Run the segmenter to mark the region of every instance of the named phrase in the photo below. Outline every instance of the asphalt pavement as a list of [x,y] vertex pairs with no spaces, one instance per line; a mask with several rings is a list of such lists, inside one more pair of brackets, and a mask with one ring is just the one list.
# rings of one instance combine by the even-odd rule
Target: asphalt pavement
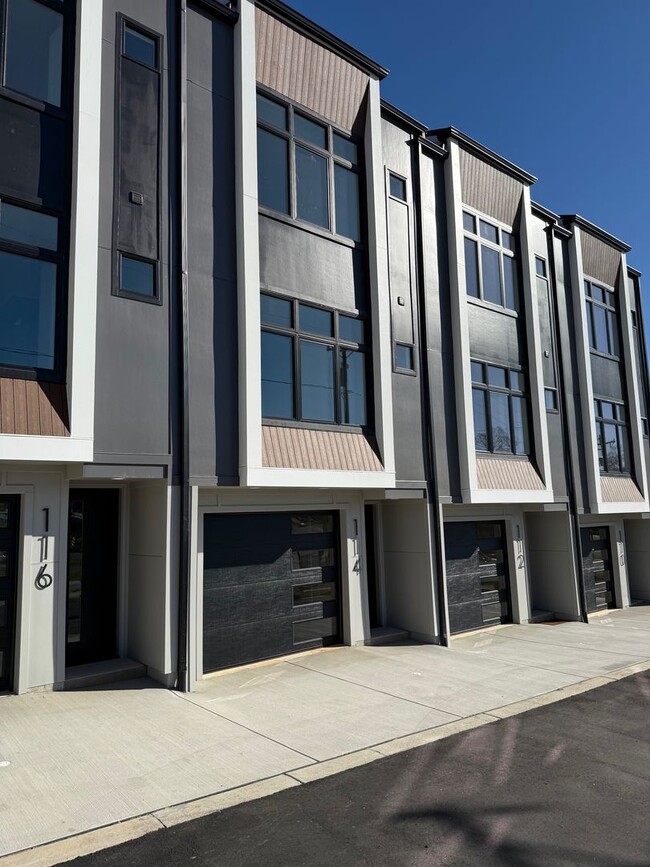
[[650,863],[650,670],[578,695],[332,776],[131,841],[73,861],[75,867],[188,864],[215,867],[288,867],[330,865],[337,867],[448,865],[520,865],[524,867],[597,864],[601,867],[647,867]]

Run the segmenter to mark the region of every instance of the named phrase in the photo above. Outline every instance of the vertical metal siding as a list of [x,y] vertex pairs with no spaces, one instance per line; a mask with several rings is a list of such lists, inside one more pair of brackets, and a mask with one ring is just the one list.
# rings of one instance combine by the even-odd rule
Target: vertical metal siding
[[294,428],[264,425],[262,431],[263,466],[278,468],[380,472],[384,469],[369,441],[362,434]]
[[460,154],[460,161],[462,192],[462,199],[465,204],[510,226],[514,224],[524,186],[518,181],[461,149]]
[[618,273],[621,263],[621,253],[588,233],[583,229],[580,233],[584,274],[602,282],[615,288],[617,281]]
[[349,131],[353,129],[363,103],[369,80],[368,76],[349,63],[258,8],[256,12],[256,64],[258,81]]

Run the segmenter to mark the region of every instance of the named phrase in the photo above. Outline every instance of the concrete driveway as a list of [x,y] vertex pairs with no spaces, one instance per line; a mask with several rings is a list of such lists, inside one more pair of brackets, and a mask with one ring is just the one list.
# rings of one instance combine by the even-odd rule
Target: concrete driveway
[[409,644],[382,647],[334,648],[206,677],[195,693],[183,695],[162,689],[146,679],[87,691],[42,693],[0,697],[0,856],[137,816],[150,815],[158,827],[201,812],[201,798],[267,780],[271,790],[285,788],[470,727],[474,727],[548,700],[536,698],[551,693],[555,699],[614,680],[633,669],[650,668],[650,607],[639,607],[598,617],[592,624],[512,625],[455,639],[450,649]]

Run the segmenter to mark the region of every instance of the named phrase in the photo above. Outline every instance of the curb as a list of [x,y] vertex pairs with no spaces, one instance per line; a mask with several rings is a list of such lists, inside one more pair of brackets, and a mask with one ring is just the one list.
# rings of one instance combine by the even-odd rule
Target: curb
[[0,856],[0,867],[50,867],[130,841],[158,831],[271,795],[391,756],[537,708],[555,703],[618,681],[624,678],[650,669],[650,660],[619,669],[606,676],[599,676],[528,699],[497,708],[314,764],[295,769],[263,780],[165,808],[31,848]]

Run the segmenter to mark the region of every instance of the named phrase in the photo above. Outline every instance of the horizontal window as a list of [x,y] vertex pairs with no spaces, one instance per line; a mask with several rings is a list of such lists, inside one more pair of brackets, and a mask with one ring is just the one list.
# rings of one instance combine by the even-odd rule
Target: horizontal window
[[58,218],[33,210],[22,207],[0,200],[0,239],[11,241],[55,252],[58,246]]
[[319,618],[296,622],[293,625],[293,645],[312,641],[320,639],[335,637],[338,633],[338,617],[330,617],[328,618]]
[[468,296],[480,299],[511,310],[517,310],[519,306],[518,271],[518,261],[516,255],[516,240],[513,234],[498,226],[465,211],[463,215],[465,268],[466,290]]
[[522,372],[476,361],[471,361],[475,449],[481,451],[526,455],[530,453],[528,414],[528,404],[525,389],[524,376]]
[[302,113],[298,109],[258,93],[257,100],[258,140],[258,198],[260,206],[298,219],[356,241],[361,240],[360,184],[359,149],[356,143],[324,122],[320,122]]
[[63,39],[64,19],[62,14],[35,0],[7,0],[4,75],[3,82],[6,87],[54,106],[61,106]]
[[154,263],[133,258],[121,253],[120,258],[120,293],[145,297],[153,299],[157,297],[156,280],[156,268]]
[[365,329],[363,321],[344,314],[307,304],[278,298],[261,293],[262,348],[262,413],[265,418],[290,419],[359,426],[367,424],[366,388],[367,353],[364,339]]
[[291,516],[291,535],[297,535],[314,534],[331,533],[334,529],[334,522],[333,515],[329,513],[304,513]]
[[333,566],[335,562],[334,557],[334,551],[331,547],[325,549],[303,550],[292,550],[292,570],[312,569]]
[[293,586],[293,607],[305,605],[335,601],[337,597],[336,590],[336,582],[332,581],[324,581],[298,585]]
[[129,25],[125,24],[123,38],[123,54],[127,57],[154,69],[157,69],[157,41]]

